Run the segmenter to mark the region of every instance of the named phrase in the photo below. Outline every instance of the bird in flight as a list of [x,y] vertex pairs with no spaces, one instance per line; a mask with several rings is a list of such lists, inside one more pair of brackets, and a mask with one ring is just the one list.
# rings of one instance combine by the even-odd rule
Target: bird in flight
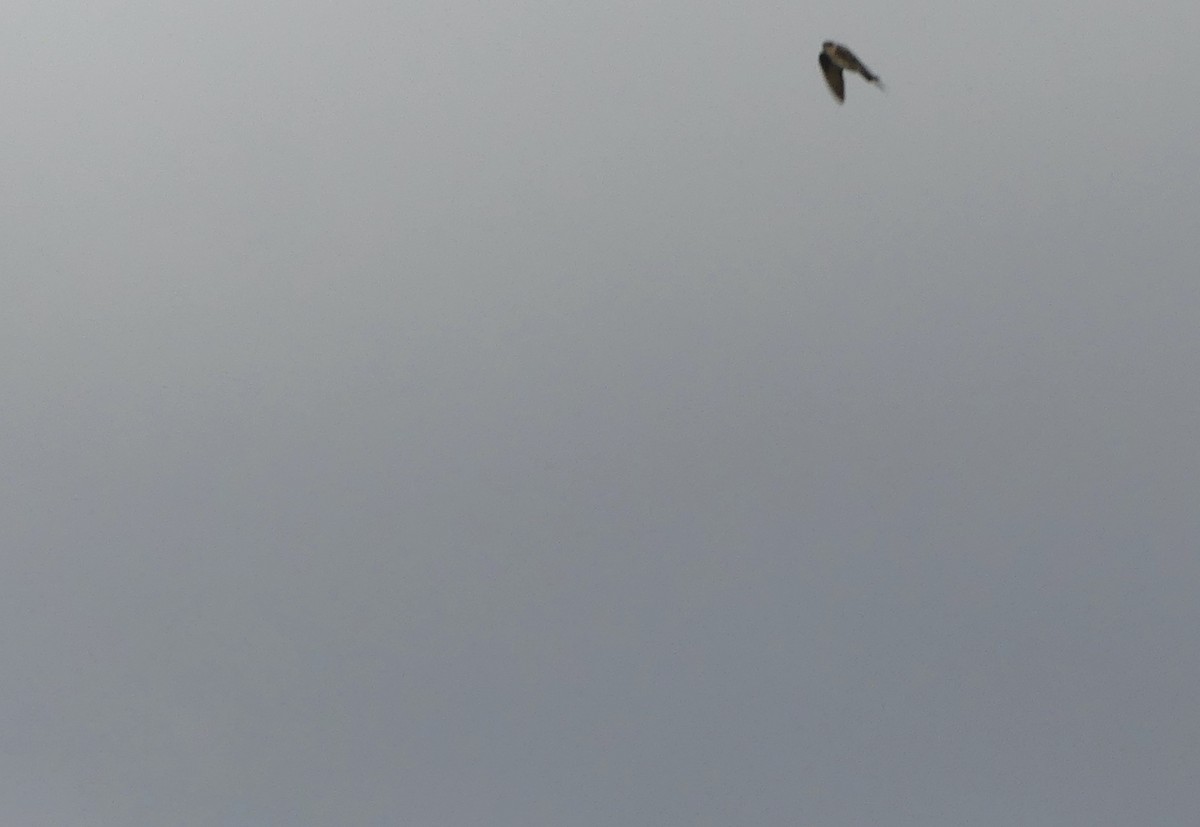
[[860,73],[868,82],[875,84],[882,90],[884,87],[878,76],[874,75],[846,46],[830,41],[825,41],[819,57],[819,62],[826,81],[832,93],[840,104],[845,97],[843,70]]

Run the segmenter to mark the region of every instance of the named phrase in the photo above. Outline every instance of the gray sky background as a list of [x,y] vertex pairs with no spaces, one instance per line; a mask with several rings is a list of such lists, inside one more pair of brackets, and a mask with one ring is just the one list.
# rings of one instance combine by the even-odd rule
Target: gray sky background
[[[17,825],[727,825],[1055,827],[1191,823],[1200,809],[1200,91],[1196,2],[618,2],[168,2],[7,3],[0,38],[4,119],[0,451],[0,816]],[[830,99],[815,60],[824,39],[845,41],[889,84],[886,95],[850,76],[845,106]]]

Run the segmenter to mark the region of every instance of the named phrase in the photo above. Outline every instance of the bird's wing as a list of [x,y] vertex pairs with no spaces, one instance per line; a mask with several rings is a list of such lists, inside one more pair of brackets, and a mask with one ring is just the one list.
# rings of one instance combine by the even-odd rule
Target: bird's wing
[[853,54],[850,50],[844,47],[838,47],[838,62],[845,70],[857,72],[869,82],[874,83],[879,83],[878,76],[871,72],[867,66]]
[[879,84],[879,78],[873,73],[863,64],[860,62],[856,62],[857,64],[855,71],[862,75],[865,80],[872,83]]
[[826,81],[832,93],[839,103],[844,102],[844,79],[842,71],[826,53],[822,52],[819,56],[819,62]]

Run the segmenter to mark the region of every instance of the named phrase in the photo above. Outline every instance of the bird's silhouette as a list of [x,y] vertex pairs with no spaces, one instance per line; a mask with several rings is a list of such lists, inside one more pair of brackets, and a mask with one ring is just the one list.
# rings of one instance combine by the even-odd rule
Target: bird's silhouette
[[819,63],[830,90],[840,104],[845,100],[845,92],[843,70],[857,72],[869,82],[883,89],[883,85],[879,77],[875,75],[845,46],[831,41],[825,41],[819,57]]

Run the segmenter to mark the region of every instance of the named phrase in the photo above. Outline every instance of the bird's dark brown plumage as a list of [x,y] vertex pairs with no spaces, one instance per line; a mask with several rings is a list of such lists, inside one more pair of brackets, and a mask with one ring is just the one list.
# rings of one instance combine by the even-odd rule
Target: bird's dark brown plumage
[[845,98],[844,71],[853,71],[863,76],[867,81],[876,85],[882,89],[883,85],[879,78],[870,71],[846,46],[830,41],[825,41],[819,56],[819,63],[826,81],[832,93],[840,104]]

